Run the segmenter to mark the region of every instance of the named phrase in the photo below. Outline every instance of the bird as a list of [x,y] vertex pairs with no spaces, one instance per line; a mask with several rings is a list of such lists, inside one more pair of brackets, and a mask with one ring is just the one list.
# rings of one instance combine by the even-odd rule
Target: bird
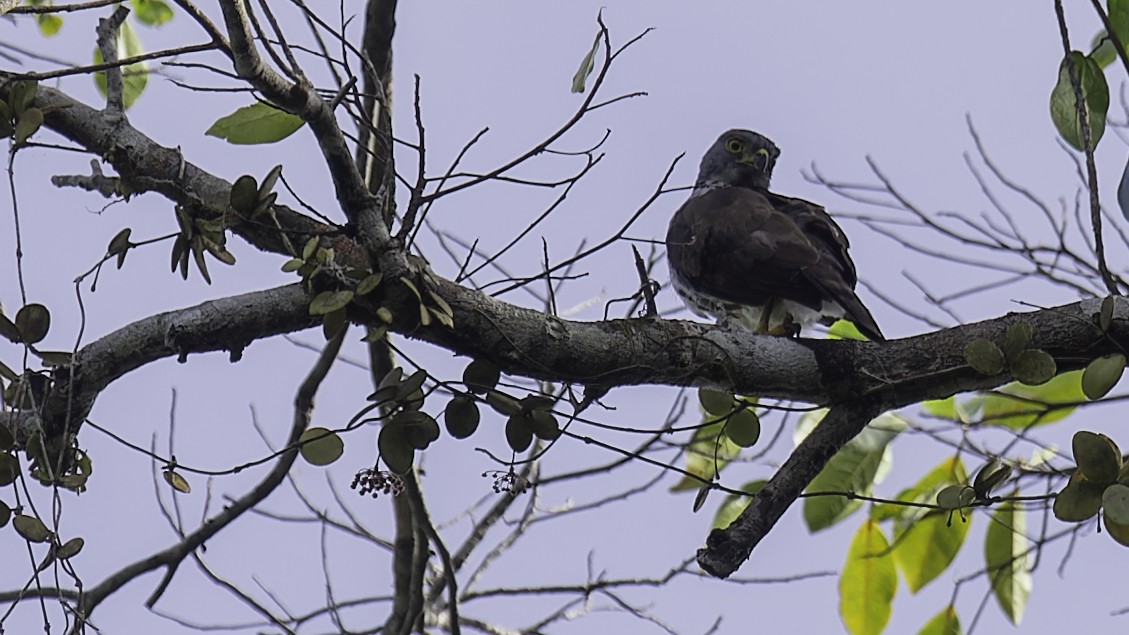
[[850,255],[847,236],[823,207],[808,201],[779,195],[768,190],[780,149],[769,138],[750,130],[732,129],[722,134],[703,156],[693,191],[671,218],[665,241],[672,285],[691,311],[702,317],[712,317],[721,325],[735,323],[751,331],[781,335],[797,335],[801,326],[817,321],[827,325],[842,317],[852,321],[861,333],[873,342],[886,340],[877,323],[856,294],[857,272]]

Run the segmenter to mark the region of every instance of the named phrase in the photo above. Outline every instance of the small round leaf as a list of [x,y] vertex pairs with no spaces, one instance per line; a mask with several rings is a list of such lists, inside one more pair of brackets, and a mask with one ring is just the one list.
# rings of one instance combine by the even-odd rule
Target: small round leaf
[[515,453],[521,453],[528,449],[532,443],[533,437],[531,422],[528,418],[520,415],[513,415],[507,421],[505,431],[508,444]]
[[725,435],[740,447],[751,447],[758,441],[761,431],[761,425],[759,418],[753,410],[747,408],[734,413],[727,421],[724,428]]
[[486,392],[496,386],[500,378],[500,371],[495,365],[488,361],[484,360],[473,360],[466,368],[463,373],[463,383],[473,392],[481,394]]
[[378,438],[378,448],[381,458],[390,471],[397,474],[405,474],[411,469],[414,457],[414,449],[408,442],[401,426],[385,425],[381,428]]
[[970,505],[975,499],[975,492],[973,488],[963,484],[953,484],[947,486],[939,491],[936,496],[936,502],[940,507],[951,510],[961,509]]
[[343,441],[337,433],[321,427],[314,427],[306,430],[299,438],[301,456],[309,463],[318,466],[330,465],[342,456],[344,447]]
[[1089,363],[1083,373],[1081,381],[1082,390],[1088,399],[1096,400],[1106,395],[1119,381],[1126,367],[1126,356],[1120,353],[1116,353],[1098,358]]
[[1121,545],[1129,547],[1129,524],[1121,524],[1110,521],[1108,513],[1103,513],[1103,517],[1105,529],[1109,536]]
[[1026,385],[1035,386],[1046,383],[1057,374],[1057,368],[1054,358],[1044,351],[1036,349],[1030,349],[1022,352],[1015,358],[1011,365],[1011,371],[1016,380]]
[[732,393],[706,388],[701,388],[698,392],[699,401],[702,407],[707,413],[716,417],[721,417],[733,412],[736,401]]
[[1003,351],[1007,360],[1012,361],[1016,360],[1018,356],[1030,346],[1033,336],[1033,330],[1029,323],[1025,321],[1021,321],[1009,325],[1005,333],[1005,339]]
[[1082,522],[1096,515],[1101,510],[1103,488],[1085,479],[1080,472],[1076,472],[1071,478],[1066,487],[1056,496],[1053,506],[1053,512],[1056,518],[1065,522]]
[[1111,522],[1120,525],[1129,525],[1129,486],[1118,484],[1113,484],[1106,488],[1102,496],[1102,506],[1104,510],[1104,518],[1107,522]]
[[532,411],[529,416],[531,428],[534,435],[538,438],[547,441],[557,440],[562,432],[554,414],[548,410],[538,409]]
[[1079,470],[1089,481],[1099,486],[1105,486],[1115,482],[1122,466],[1120,452],[1116,445],[1106,436],[1082,430],[1075,433],[1072,440],[1073,454]]
[[480,421],[480,413],[477,403],[472,399],[464,395],[456,395],[448,404],[444,412],[445,425],[449,434],[456,439],[466,439],[476,431]]
[[1005,362],[1003,351],[994,343],[984,338],[976,338],[967,343],[964,350],[965,359],[972,368],[985,375],[997,375],[1003,371]]
[[43,304],[28,304],[20,309],[16,314],[15,324],[23,342],[34,344],[44,340],[50,328],[50,312]]
[[233,185],[230,191],[229,201],[232,208],[239,212],[250,213],[255,209],[258,201],[258,186],[256,180],[253,176],[245,174],[239,177]]
[[0,452],[0,487],[6,486],[15,481],[19,473],[19,463],[15,456],[8,452]]

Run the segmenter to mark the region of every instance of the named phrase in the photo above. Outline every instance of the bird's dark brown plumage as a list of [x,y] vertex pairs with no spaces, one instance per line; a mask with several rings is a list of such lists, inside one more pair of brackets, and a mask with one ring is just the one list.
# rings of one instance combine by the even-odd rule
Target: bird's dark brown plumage
[[[746,315],[768,309],[773,319],[802,322],[816,318],[847,317],[871,340],[885,339],[875,321],[853,290],[857,279],[846,236],[824,209],[808,201],[776,195],[766,189],[778,150],[770,140],[749,131],[733,130],[721,136],[703,159],[695,194],[683,204],[671,220],[666,241],[673,284],[694,312],[723,320],[733,317],[754,329]],[[810,315],[794,315],[806,309]]]

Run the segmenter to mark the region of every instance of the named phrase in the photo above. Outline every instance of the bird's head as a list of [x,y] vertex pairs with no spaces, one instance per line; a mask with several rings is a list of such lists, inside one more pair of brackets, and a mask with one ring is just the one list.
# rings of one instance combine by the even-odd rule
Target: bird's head
[[732,129],[722,134],[705,154],[701,162],[696,187],[732,186],[768,189],[776,159],[780,152],[778,147],[769,139],[755,132],[741,129]]

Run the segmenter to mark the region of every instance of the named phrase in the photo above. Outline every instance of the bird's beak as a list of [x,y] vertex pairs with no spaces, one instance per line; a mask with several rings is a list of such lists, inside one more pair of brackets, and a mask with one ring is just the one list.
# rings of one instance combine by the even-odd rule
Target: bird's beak
[[738,161],[743,164],[751,166],[761,172],[765,172],[768,165],[769,157],[767,150],[760,148],[753,152],[744,154]]

